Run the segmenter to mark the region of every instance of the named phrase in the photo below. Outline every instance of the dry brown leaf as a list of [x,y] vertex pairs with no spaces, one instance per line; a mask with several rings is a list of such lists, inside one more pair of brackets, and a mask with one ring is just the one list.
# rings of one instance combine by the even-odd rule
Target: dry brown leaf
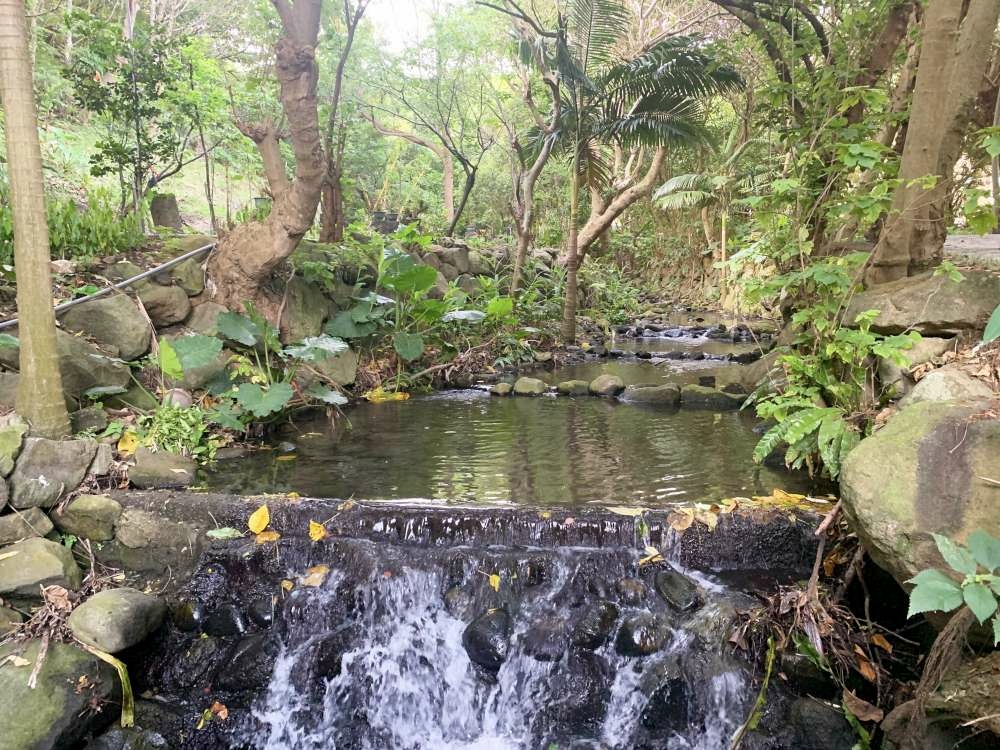
[[272,530],[267,530],[255,535],[255,542],[258,544],[262,544],[279,541],[281,535],[277,532]]
[[686,531],[692,524],[694,520],[694,512],[689,509],[680,509],[682,510],[672,511],[667,517],[667,523],[673,530],[680,533]]
[[210,708],[211,713],[215,715],[219,719],[223,721],[228,720],[229,714],[227,706],[218,701],[214,701]]
[[300,577],[299,581],[300,585],[308,587],[318,587],[322,585],[329,573],[329,566],[321,564],[308,568],[305,576]]
[[707,526],[710,532],[715,530],[718,523],[718,518],[717,514],[711,511],[702,511],[695,514],[695,519]]
[[875,683],[877,679],[877,675],[875,670],[871,663],[864,657],[858,657],[857,662],[857,668],[859,672],[864,678],[870,682]]
[[875,633],[871,638],[871,642],[889,654],[891,654],[893,650],[892,646],[882,634]]
[[844,708],[861,721],[868,722],[880,722],[884,716],[884,712],[879,708],[858,697],[848,690],[844,688],[842,696],[842,703]]

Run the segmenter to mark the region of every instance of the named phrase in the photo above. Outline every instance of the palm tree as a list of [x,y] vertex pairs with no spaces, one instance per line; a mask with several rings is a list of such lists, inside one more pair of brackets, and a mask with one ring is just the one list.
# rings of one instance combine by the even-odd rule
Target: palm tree
[[14,230],[14,250],[17,279],[17,305],[20,322],[20,375],[16,402],[17,410],[29,423],[32,433],[56,440],[69,434],[69,422],[61,384],[51,286],[50,258],[43,189],[42,168],[24,4],[22,0],[0,0],[0,95],[6,120],[6,140]]
[[[717,63],[697,37],[677,36],[658,42],[632,59],[616,59],[615,51],[629,31],[629,12],[616,0],[573,0],[566,17],[560,14],[556,31],[543,34],[535,30],[536,43],[548,42],[555,67],[562,81],[562,116],[555,149],[570,160],[570,215],[566,256],[567,270],[562,331],[563,340],[570,342],[576,338],[577,272],[591,244],[630,206],[651,193],[666,155],[667,146],[687,146],[708,142],[703,101],[712,95],[743,86],[737,71]],[[590,193],[590,212],[580,228],[580,190],[585,184]],[[628,166],[624,174],[614,175],[613,163]],[[647,151],[653,152],[645,172],[640,175]]]

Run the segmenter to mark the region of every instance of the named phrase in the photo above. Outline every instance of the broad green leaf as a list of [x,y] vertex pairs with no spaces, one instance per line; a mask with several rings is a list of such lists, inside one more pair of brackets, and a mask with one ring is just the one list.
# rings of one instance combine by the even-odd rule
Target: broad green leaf
[[168,377],[174,380],[181,380],[183,377],[183,369],[177,353],[174,348],[167,339],[161,338],[159,342],[158,355],[161,371]]
[[513,299],[510,297],[496,297],[487,304],[486,313],[489,317],[499,318],[503,318],[512,314],[513,310]]
[[327,335],[304,338],[299,344],[288,347],[283,351],[285,355],[299,359],[309,361],[323,360],[341,353],[348,349],[348,344],[341,339]]
[[248,346],[256,345],[262,334],[260,327],[248,317],[237,313],[227,311],[219,315],[217,319],[217,329],[220,335],[232,341]]
[[237,402],[256,417],[263,418],[281,410],[293,396],[293,390],[290,384],[283,382],[279,382],[270,385],[265,391],[259,384],[249,383],[242,383],[237,392]]
[[196,334],[175,339],[172,345],[183,371],[188,371],[211,364],[218,356],[222,349],[222,341],[214,337]]
[[983,342],[988,343],[1000,338],[1000,304],[994,310],[987,323],[983,336]]
[[320,383],[314,383],[307,389],[306,394],[310,397],[331,405],[344,405],[348,403],[348,399],[341,393],[325,386]]
[[992,622],[993,626],[994,646],[1000,645],[1000,613],[994,616]]
[[206,414],[206,418],[210,421],[220,425],[224,428],[235,431],[240,431],[244,430],[244,425],[240,420],[236,411],[227,403],[220,403],[216,409]]
[[369,335],[377,328],[376,324],[366,321],[356,321],[352,316],[351,311],[343,311],[338,313],[327,324],[324,330],[328,335],[346,339],[359,338]]
[[443,317],[444,321],[480,322],[486,317],[486,314],[477,310],[456,310],[446,313]]
[[235,539],[243,537],[243,533],[236,529],[231,527],[221,527],[207,531],[206,534],[209,538],[222,540]]
[[966,544],[976,562],[991,572],[1000,568],[1000,540],[980,528],[969,534]]
[[423,353],[424,343],[422,335],[414,333],[398,332],[393,335],[393,345],[395,350],[401,358],[407,361],[412,361],[420,357]]
[[127,392],[126,388],[122,386],[95,386],[85,391],[84,395],[92,399],[96,399],[105,396],[122,394]]
[[970,583],[963,588],[963,597],[965,602],[981,624],[997,611],[997,601],[993,593],[985,586],[980,583]]
[[963,605],[963,597],[961,588],[944,573],[936,569],[930,569],[919,572],[914,578],[908,580],[916,586],[911,593],[907,618],[919,613],[933,611],[949,612]]
[[17,337],[4,333],[0,333],[0,349],[18,349],[20,345]]
[[433,287],[437,280],[437,270],[431,266],[423,265],[415,265],[400,273],[382,279],[384,285],[399,292],[412,295],[424,293]]
[[938,534],[933,534],[937,547],[943,558],[954,571],[968,575],[977,573],[977,564],[970,552],[949,538]]

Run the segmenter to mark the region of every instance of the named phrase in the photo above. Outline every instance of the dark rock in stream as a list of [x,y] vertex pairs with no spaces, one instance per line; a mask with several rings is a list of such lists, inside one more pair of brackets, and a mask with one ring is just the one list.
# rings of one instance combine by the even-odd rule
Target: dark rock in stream
[[794,733],[796,750],[850,750],[855,747],[856,737],[854,731],[841,711],[829,705],[810,698],[800,698],[792,704],[790,715]]
[[544,618],[532,624],[523,636],[525,653],[542,662],[556,662],[561,658],[566,649],[568,641],[567,632],[567,625],[564,619],[555,614]]
[[703,599],[698,587],[692,580],[667,564],[664,569],[656,573],[654,583],[656,590],[668,605],[678,612],[687,612],[701,606]]
[[248,636],[238,643],[233,651],[228,664],[220,671],[215,685],[220,689],[238,691],[257,690],[268,685],[280,645],[276,637],[270,634],[261,633]]
[[218,608],[207,617],[203,626],[203,631],[210,636],[226,637],[241,636],[247,631],[247,625],[244,615],[236,605],[227,604]]
[[484,613],[467,626],[462,636],[462,643],[471,661],[489,672],[497,672],[505,661],[509,651],[509,639],[511,628],[511,618],[505,610],[498,609]]
[[595,650],[601,647],[608,639],[618,618],[619,610],[613,603],[601,600],[588,605],[583,613],[576,621],[571,634],[571,640],[574,646],[591,650]]
[[639,579],[631,578],[627,578],[619,581],[616,585],[616,590],[623,604],[630,606],[637,606],[642,604],[648,597],[648,589],[645,583]]
[[662,613],[641,612],[641,613],[627,617],[623,622],[616,638],[616,650],[624,656],[647,656],[661,650],[668,642],[673,632],[670,620]]

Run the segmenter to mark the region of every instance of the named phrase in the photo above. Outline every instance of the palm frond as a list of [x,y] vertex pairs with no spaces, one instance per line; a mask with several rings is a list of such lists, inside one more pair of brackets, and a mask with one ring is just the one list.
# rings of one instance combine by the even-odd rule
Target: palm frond
[[609,62],[612,50],[627,28],[629,11],[617,0],[573,0],[569,10],[569,46],[580,70],[586,75],[596,68]]
[[655,191],[653,198],[662,209],[666,210],[699,207],[715,201],[711,175],[693,173],[674,176],[668,180]]
[[708,142],[710,135],[701,122],[669,112],[640,112],[606,121],[601,127],[602,135],[624,147],[643,145],[651,146],[666,145],[689,145]]

